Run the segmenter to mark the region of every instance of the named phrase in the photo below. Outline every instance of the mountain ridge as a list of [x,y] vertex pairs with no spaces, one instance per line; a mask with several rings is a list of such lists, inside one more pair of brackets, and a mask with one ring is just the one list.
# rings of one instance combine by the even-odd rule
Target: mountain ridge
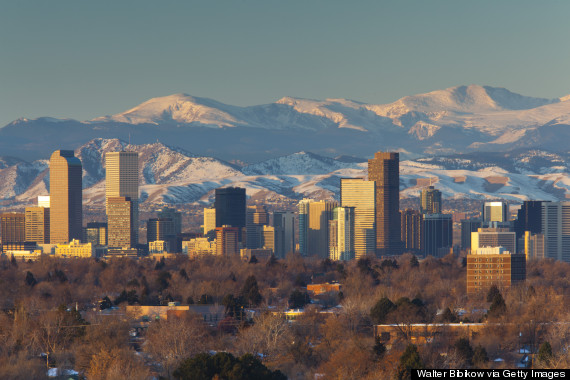
[[550,99],[524,96],[499,87],[468,85],[403,97],[389,104],[368,104],[357,101],[335,98],[320,100],[284,97],[272,103],[242,107],[231,105],[212,99],[180,94],[150,99],[121,113],[82,121],[44,117],[35,119],[20,119],[0,128],[0,155],[18,156],[22,150],[34,158],[39,158],[62,146],[79,146],[95,138],[131,140],[134,144],[147,144],[159,140],[166,144],[176,146],[201,156],[218,156],[222,159],[254,162],[294,153],[303,150],[323,155],[370,155],[379,150],[396,150],[410,153],[409,157],[433,154],[439,155],[475,151],[506,151],[522,147],[562,151],[567,148],[564,142],[570,135],[570,96]]
[[[353,157],[330,158],[309,152],[300,152],[263,161],[242,167],[211,157],[202,157],[158,142],[139,145],[127,143],[118,139],[94,139],[76,149],[74,154],[81,159],[83,166],[84,204],[95,207],[104,207],[105,191],[104,154],[109,151],[132,150],[139,152],[141,207],[153,209],[163,204],[191,203],[206,205],[212,201],[214,188],[229,186],[246,187],[248,196],[267,201],[286,198],[297,200],[307,196],[322,199],[338,199],[340,190],[340,178],[367,178],[367,162],[365,158]],[[400,189],[402,198],[417,197],[424,186],[429,182],[441,190],[445,198],[502,199],[518,202],[529,199],[564,200],[570,197],[569,153],[562,154],[539,150],[509,152],[456,154],[448,156],[433,156],[400,161]],[[47,195],[49,186],[49,163],[47,159],[30,162],[16,160],[13,164],[0,170],[0,201],[5,205],[32,205],[38,195]]]

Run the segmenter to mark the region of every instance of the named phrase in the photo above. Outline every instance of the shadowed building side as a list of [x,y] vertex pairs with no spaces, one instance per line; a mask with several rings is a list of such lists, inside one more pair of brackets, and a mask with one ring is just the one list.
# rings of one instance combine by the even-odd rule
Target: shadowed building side
[[376,254],[379,256],[401,254],[402,250],[400,217],[399,210],[399,153],[389,152],[377,152],[374,157],[368,161],[368,180],[376,182]]

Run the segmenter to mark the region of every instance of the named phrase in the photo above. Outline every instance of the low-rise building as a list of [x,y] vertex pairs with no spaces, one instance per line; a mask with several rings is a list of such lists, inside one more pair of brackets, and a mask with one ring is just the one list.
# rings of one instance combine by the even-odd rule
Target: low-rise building
[[313,295],[318,295],[329,292],[340,292],[342,286],[338,283],[323,283],[321,284],[308,284],[307,287],[307,292],[308,292]]
[[470,340],[478,334],[487,324],[481,323],[441,323],[419,324],[387,324],[374,326],[374,336],[380,338],[380,341],[388,347],[401,342],[408,342],[414,344],[432,344],[437,340],[441,341],[445,345],[453,344],[460,338],[466,338]]
[[208,254],[212,255],[216,255],[216,240],[210,241],[206,237],[197,238],[191,239],[187,241],[182,241],[182,252],[190,257],[194,257]]
[[36,250],[32,251],[28,250],[10,250],[5,252],[5,255],[9,258],[14,257],[15,260],[20,261],[27,261],[29,260],[36,261],[40,259],[42,254],[41,250]]
[[87,258],[94,257],[93,244],[89,243],[82,244],[79,240],[74,239],[68,244],[57,244],[55,249],[55,253],[56,257],[70,257]]
[[170,241],[158,240],[157,241],[153,241],[148,243],[149,245],[149,252],[150,254],[159,253],[165,253],[170,252]]
[[273,249],[263,249],[259,248],[261,249],[241,249],[240,251],[240,255],[241,259],[247,262],[251,261],[252,257],[254,257],[259,261],[265,261],[269,259],[273,253]]

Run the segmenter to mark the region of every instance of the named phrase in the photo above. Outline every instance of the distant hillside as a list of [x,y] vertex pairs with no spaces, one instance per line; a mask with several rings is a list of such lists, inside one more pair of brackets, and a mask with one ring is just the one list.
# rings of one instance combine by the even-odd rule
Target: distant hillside
[[[197,156],[184,150],[159,143],[135,145],[116,139],[94,139],[76,149],[74,154],[81,159],[83,166],[84,203],[93,206],[104,206],[105,178],[104,156],[106,152],[123,150],[139,152],[140,184],[142,207],[163,204],[195,203],[207,204],[213,200],[213,189],[224,186],[238,186],[247,188],[247,194],[261,200],[316,198],[339,198],[340,178],[365,178],[367,174],[367,159],[352,157],[331,158],[308,152],[300,152],[263,161],[242,167],[214,158]],[[539,150],[521,151],[502,153],[476,153],[446,156],[433,156],[400,162],[400,185],[402,197],[417,197],[422,188],[431,183],[441,190],[445,198],[461,198],[484,199],[504,198],[513,201],[521,201],[529,199],[565,200],[570,192],[570,179],[568,175],[568,154],[560,154]],[[0,172],[0,199],[11,205],[23,205],[33,203],[38,195],[47,195],[49,187],[49,164],[46,159],[28,162],[16,158],[0,159],[6,165]]]

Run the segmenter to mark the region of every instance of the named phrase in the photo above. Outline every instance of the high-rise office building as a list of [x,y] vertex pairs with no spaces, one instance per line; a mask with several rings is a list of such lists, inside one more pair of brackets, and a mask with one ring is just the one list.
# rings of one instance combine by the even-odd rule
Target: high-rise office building
[[401,238],[403,242],[405,250],[408,252],[417,253],[423,253],[423,243],[422,239],[424,226],[423,223],[423,214],[417,210],[407,209],[401,212]]
[[262,230],[261,232],[262,236],[262,240],[260,248],[271,250],[273,254],[275,251],[276,240],[275,233],[275,227],[266,225],[261,226]]
[[329,230],[329,222],[333,217],[333,209],[338,206],[336,202],[326,201],[309,202],[309,211],[308,246],[308,254],[312,256],[316,256],[320,258],[328,258],[329,254],[328,244],[329,240],[328,236]]
[[159,214],[156,216],[160,219],[171,219],[173,223],[174,233],[176,236],[182,232],[182,213],[172,208],[167,207],[163,207],[161,211],[157,213]]
[[436,257],[443,257],[449,253],[453,244],[453,229],[452,214],[426,214],[424,217],[424,227],[423,229],[424,235],[423,239],[424,243],[424,252],[426,256],[430,255]]
[[503,223],[509,221],[508,210],[508,204],[503,201],[495,201],[491,202],[485,202],[482,209],[482,221],[488,225],[489,222],[499,222]]
[[374,157],[368,161],[368,180],[376,182],[376,255],[388,255],[401,254],[402,250],[400,217],[399,210],[399,153],[389,152],[377,152]]
[[354,224],[354,244],[355,258],[360,258],[367,255],[375,255],[376,249],[376,191],[375,182],[356,178],[341,178],[341,193],[340,195],[342,207],[354,207],[355,211]]
[[226,226],[216,227],[216,251],[217,255],[222,256],[239,256],[240,252],[239,251],[238,243],[239,229],[235,227]]
[[285,258],[288,253],[294,252],[295,248],[295,217],[293,212],[275,212],[273,216],[273,225],[275,228],[276,239],[275,237],[275,251],[274,253],[277,258]]
[[40,207],[27,207],[25,210],[25,241],[34,242],[38,244],[49,244],[50,240],[50,208]]
[[308,256],[308,252],[309,226],[309,207],[310,203],[315,201],[311,199],[304,198],[298,203],[299,221],[299,251],[302,256]]
[[514,224],[515,226],[515,230],[518,239],[525,235],[525,231],[529,231],[533,234],[540,234],[542,230],[542,204],[549,201],[524,201],[520,209],[518,210],[517,219]]
[[478,249],[485,248],[502,247],[507,251],[511,253],[517,253],[516,244],[516,234],[507,228],[479,228],[477,232],[472,232],[471,243],[471,254],[476,254]]
[[329,250],[329,258],[336,261],[340,260],[345,261],[355,259],[354,245],[355,223],[355,207],[337,207],[333,209],[333,220],[330,221],[329,238],[330,245]]
[[0,215],[0,236],[2,244],[11,243],[17,243],[26,241],[25,228],[25,213],[8,212],[10,213],[4,213]]
[[477,232],[480,227],[481,229],[482,225],[481,219],[477,218],[467,219],[461,220],[461,249],[465,250],[471,248],[471,232]]
[[51,155],[50,162],[50,244],[62,244],[71,242],[74,239],[80,240],[82,236],[82,165],[80,160],[74,156],[74,151],[64,150],[58,150]]
[[203,229],[203,231],[204,235],[213,230],[215,230],[216,226],[216,212],[215,208],[204,208]]
[[158,218],[148,219],[147,226],[147,242],[162,241],[168,242],[168,246],[172,248],[177,246],[177,238],[175,230],[175,225],[172,219],[168,218],[164,219]]
[[546,247],[545,258],[549,258],[566,262],[570,262],[570,202],[546,202],[542,204],[542,234],[544,234],[546,241]]
[[[139,185],[138,152],[129,152],[121,151],[119,152],[108,152],[105,154],[106,168],[106,199],[107,211],[110,198],[123,197],[128,197],[132,205],[132,215],[130,228],[134,234],[134,245],[138,244],[139,196]],[[111,225],[109,225],[109,234],[113,234]]]
[[246,247],[252,249],[260,248],[264,245],[262,243],[263,237],[263,226],[269,225],[269,215],[265,207],[265,206],[256,205],[254,206],[248,206],[246,210]]
[[108,229],[107,227],[107,223],[95,222],[89,222],[83,230],[83,237],[82,241],[85,243],[90,243],[94,246],[107,246],[107,233]]
[[108,246],[116,248],[130,248],[136,246],[136,233],[135,233],[133,220],[134,216],[134,204],[129,197],[108,197],[107,202]]
[[338,220],[334,220],[329,221],[329,258],[332,260],[338,260],[334,258],[339,257],[338,226]]
[[543,259],[545,258],[546,244],[546,240],[544,235],[540,233],[534,234],[529,231],[525,231],[524,238],[524,252],[526,257],[526,261]]
[[242,230],[246,225],[246,192],[245,188],[233,187],[229,187],[225,188],[219,188],[215,189],[216,227],[229,226],[238,228],[238,236],[239,242],[242,242]]
[[434,188],[434,186],[429,186],[421,191],[421,206],[420,210],[422,214],[438,214],[442,212],[442,196],[441,191]]

